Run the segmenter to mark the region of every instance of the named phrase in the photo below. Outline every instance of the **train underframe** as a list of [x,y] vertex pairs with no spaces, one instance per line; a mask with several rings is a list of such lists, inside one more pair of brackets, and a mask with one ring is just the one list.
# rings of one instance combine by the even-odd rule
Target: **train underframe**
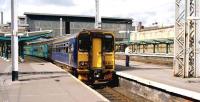
[[112,69],[80,69],[74,68],[63,63],[58,62],[54,61],[55,64],[65,70],[69,72],[74,76],[83,82],[87,84],[91,84],[104,83],[112,83],[113,85],[117,83],[116,80],[116,75],[114,70]]
[[103,69],[94,69],[96,70],[92,69],[78,69],[77,71],[78,75],[78,79],[82,80],[84,82],[94,83],[101,82],[107,82],[111,80],[112,80],[113,72],[115,71]]

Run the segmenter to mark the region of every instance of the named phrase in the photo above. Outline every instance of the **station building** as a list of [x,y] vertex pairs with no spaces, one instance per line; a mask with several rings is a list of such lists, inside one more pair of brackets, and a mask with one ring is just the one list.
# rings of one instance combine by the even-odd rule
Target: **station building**
[[130,34],[130,38],[128,41],[118,42],[115,44],[116,52],[117,52],[115,58],[118,59],[125,59],[127,58],[119,53],[124,53],[126,47],[127,48],[128,46],[130,55],[130,60],[138,62],[146,63],[150,63],[168,65],[173,65],[174,49],[174,36],[175,38],[174,26],[168,26],[162,27],[154,26],[152,27],[143,27],[142,29],[138,29],[138,31],[135,31]]
[[167,26],[165,27],[161,27],[148,29],[144,29],[138,32],[132,33],[130,36],[130,42],[132,46],[132,49],[133,53],[158,53],[169,54],[173,54],[174,48],[174,36],[175,38],[174,26]]
[[[69,34],[73,34],[78,32],[84,29],[93,29],[94,27],[95,18],[94,16],[74,15],[54,14],[36,13],[29,13],[27,12],[23,14],[26,16],[19,16],[18,19],[18,30],[21,35],[20,37],[19,35],[19,55],[20,55],[22,59],[24,56],[23,51],[23,47],[27,41],[28,42],[33,41],[41,38],[56,37],[60,36],[60,32],[62,29],[62,35]],[[132,19],[130,18],[123,18],[107,17],[103,17],[102,20],[102,29],[114,32],[115,36],[116,36],[116,40],[121,40],[119,41],[127,40],[130,35],[127,33],[123,34],[119,34],[119,31],[127,31],[132,29]],[[8,24],[1,24],[0,27],[0,56],[7,59],[10,58],[11,54],[11,23],[6,23]],[[27,33],[27,32],[31,32],[32,33]]]
[[[30,31],[47,30],[53,30],[52,37],[60,36],[60,30],[62,30],[62,33],[65,34],[73,34],[78,32],[84,29],[93,29],[94,27],[95,17],[93,16],[75,15],[57,14],[38,13],[34,13],[26,12],[23,14],[26,15],[27,19],[27,23],[29,24],[29,29]],[[132,19],[130,18],[125,18],[107,17],[102,17],[102,29],[104,30],[108,30],[114,32],[115,36],[117,41],[120,41],[127,40],[130,35],[127,33],[123,34],[119,34],[119,31],[124,31],[133,30],[132,23]],[[61,28],[60,24],[63,26]],[[59,22],[63,22],[61,23]]]
[[174,39],[175,35],[174,26],[169,26],[161,27],[155,26],[157,27],[148,27],[140,29],[137,30],[139,31],[132,32],[130,35],[130,39],[124,42],[119,42],[116,46],[118,52],[124,52],[125,47],[129,46],[131,53],[140,54],[169,54],[173,55],[174,47]]

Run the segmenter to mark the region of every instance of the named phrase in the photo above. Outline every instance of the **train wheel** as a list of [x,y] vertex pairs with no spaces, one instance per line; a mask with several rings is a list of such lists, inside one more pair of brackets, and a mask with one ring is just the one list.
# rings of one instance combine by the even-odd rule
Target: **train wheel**
[[90,85],[93,85],[95,81],[94,79],[90,78],[88,81],[89,86]]
[[77,79],[78,77],[78,72],[74,67],[72,70],[73,77],[74,75]]
[[90,85],[93,85],[95,81],[94,77],[94,73],[91,69],[88,74],[88,82],[86,82]]
[[119,80],[117,74],[116,76],[116,72],[113,72],[112,75],[112,79],[113,80],[109,81],[108,85],[111,87],[115,87],[119,86]]

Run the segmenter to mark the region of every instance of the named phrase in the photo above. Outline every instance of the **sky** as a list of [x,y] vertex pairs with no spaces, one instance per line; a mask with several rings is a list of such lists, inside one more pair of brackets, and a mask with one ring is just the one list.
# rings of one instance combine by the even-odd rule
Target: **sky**
[[[130,18],[134,19],[135,24],[140,21],[142,21],[145,26],[151,26],[152,24],[153,23],[158,22],[159,25],[163,25],[165,26],[174,24],[175,9],[174,4],[175,0],[99,0],[100,2],[100,14],[105,17],[113,17]],[[18,15],[22,16],[25,12],[43,13],[62,14],[84,15],[94,16],[95,14],[95,0],[16,0],[18,1],[17,5],[18,9]],[[10,14],[11,16],[10,9],[10,1],[12,0],[0,0],[0,11],[4,11],[4,22],[6,22],[10,21]]]

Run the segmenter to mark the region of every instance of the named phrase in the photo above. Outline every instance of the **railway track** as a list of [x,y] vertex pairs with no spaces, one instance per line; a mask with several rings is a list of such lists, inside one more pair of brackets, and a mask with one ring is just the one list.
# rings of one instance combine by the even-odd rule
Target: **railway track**
[[97,87],[99,88],[94,88],[94,89],[109,100],[111,101],[109,102],[134,102],[133,99],[130,98],[122,94],[115,90],[110,87],[99,87],[101,88]]

